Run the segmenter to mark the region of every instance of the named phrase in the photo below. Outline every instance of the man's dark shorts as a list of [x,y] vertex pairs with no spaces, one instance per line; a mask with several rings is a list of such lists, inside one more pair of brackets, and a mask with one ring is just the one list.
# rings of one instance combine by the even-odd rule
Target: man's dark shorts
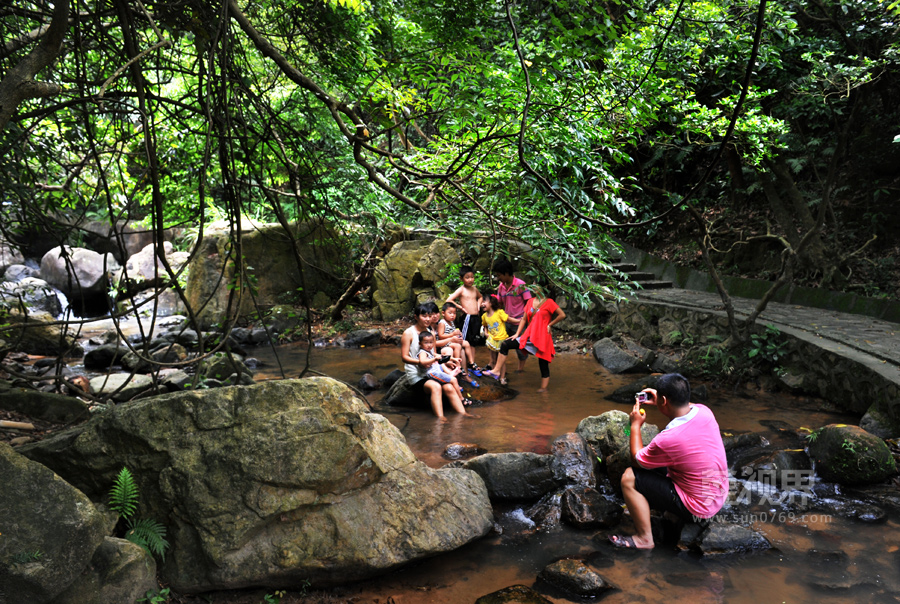
[[633,471],[635,476],[635,489],[647,499],[651,509],[670,512],[686,522],[691,522],[697,520],[685,506],[678,494],[671,479],[667,477],[665,469],[651,470],[634,467]]

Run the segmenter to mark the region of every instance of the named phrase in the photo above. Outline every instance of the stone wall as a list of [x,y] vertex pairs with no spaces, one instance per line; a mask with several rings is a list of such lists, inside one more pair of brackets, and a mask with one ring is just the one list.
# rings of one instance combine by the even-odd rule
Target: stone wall
[[[838,342],[795,328],[779,325],[779,329],[788,342],[788,352],[783,365],[803,378],[797,386],[801,390],[818,396],[844,410],[862,415],[875,406],[893,423],[900,424],[900,388],[894,378],[896,368]],[[674,332],[690,334],[698,344],[722,342],[729,335],[727,318],[724,312],[687,308],[660,302],[621,302],[607,307],[612,328],[618,332],[624,332],[647,346],[668,343]],[[757,323],[756,328],[761,334],[765,329],[765,325]]]

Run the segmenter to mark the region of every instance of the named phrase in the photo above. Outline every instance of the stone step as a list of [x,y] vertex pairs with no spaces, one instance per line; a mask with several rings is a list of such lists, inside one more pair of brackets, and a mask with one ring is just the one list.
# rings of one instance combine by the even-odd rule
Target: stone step
[[649,272],[628,272],[628,277],[632,280],[640,282],[657,280],[657,276],[653,273]]
[[673,288],[673,282],[669,281],[654,280],[652,281],[641,281],[638,283],[642,289],[648,290],[655,289],[666,289]]
[[637,270],[637,265],[633,263],[612,263],[610,266],[613,268],[622,272],[629,273]]

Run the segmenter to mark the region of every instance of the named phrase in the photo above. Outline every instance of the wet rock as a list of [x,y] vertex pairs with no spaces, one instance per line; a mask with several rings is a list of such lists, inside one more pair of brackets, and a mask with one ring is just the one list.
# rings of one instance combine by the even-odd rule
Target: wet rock
[[40,272],[36,269],[23,264],[11,264],[3,273],[3,281],[8,282],[17,282],[30,277],[37,277]]
[[765,447],[769,445],[769,441],[762,435],[757,433],[745,433],[741,434],[723,435],[723,445],[727,454],[730,456],[738,450],[753,447]]
[[624,350],[610,338],[604,338],[594,344],[593,351],[596,360],[610,372],[615,374],[624,373],[628,373],[649,372],[649,367],[643,359],[628,351]]
[[555,491],[544,496],[536,503],[524,511],[525,515],[529,518],[537,525],[540,530],[547,531],[559,525],[562,519],[562,511],[561,507],[562,497],[562,491]]
[[17,281],[6,281],[0,284],[0,300],[8,307],[15,307],[23,305],[29,313],[38,312],[45,312],[55,317],[60,316],[64,308],[68,307],[68,302],[63,294],[50,286],[46,281],[32,277],[27,277]]
[[725,556],[772,548],[770,544],[764,536],[757,532],[745,527],[735,524],[728,524],[713,522],[698,538],[691,546],[705,556]]
[[381,386],[375,377],[370,373],[366,373],[358,380],[358,386],[362,391],[367,392],[371,391],[376,390]]
[[182,345],[189,349],[196,349],[199,345],[199,335],[197,331],[192,329],[177,329],[179,330],[169,331],[161,335],[169,342],[174,342]]
[[482,479],[487,487],[489,495],[492,501],[534,500],[562,485],[552,470],[553,456],[526,452],[511,452],[481,455],[464,463],[463,468],[476,472]]
[[[422,400],[422,396],[417,396],[410,390],[409,379],[404,373],[389,389],[384,398],[380,401],[381,405],[421,408],[425,408],[430,405],[427,400]],[[482,387],[475,389],[465,384],[461,384],[473,402],[491,402],[507,400],[515,397],[517,393],[515,390],[508,388],[489,378],[485,379],[476,379]]]
[[848,485],[862,484],[879,482],[896,473],[896,463],[888,447],[883,440],[855,426],[833,424],[821,428],[811,435],[808,454],[815,460],[816,473],[822,478],[827,481]]
[[582,560],[564,559],[556,562],[546,567],[539,573],[538,578],[567,592],[583,597],[597,597],[614,587],[600,575],[588,567]]
[[754,480],[762,483],[782,488],[801,489],[810,488],[812,476],[811,462],[804,450],[782,450],[765,454],[751,461],[742,463],[736,473],[742,479]]
[[609,395],[606,398],[615,402],[632,406],[634,405],[636,393],[648,388],[655,388],[660,376],[656,375],[651,375],[620,387],[615,390]]
[[265,328],[255,328],[251,330],[251,332],[247,343],[256,344],[260,344],[268,342],[270,339],[270,335],[269,331]]
[[445,449],[442,454],[445,459],[454,460],[464,459],[483,454],[488,451],[474,443],[450,443]]
[[481,597],[476,600],[475,604],[552,604],[552,602],[531,588],[524,585],[514,585]]
[[362,330],[356,330],[349,333],[345,337],[338,340],[338,344],[344,347],[353,348],[372,347],[380,345],[382,336],[381,330],[375,329],[364,329]]
[[842,550],[825,550],[811,549],[806,552],[807,562],[814,567],[822,567],[842,569],[846,568],[850,564],[850,559],[847,553]]
[[561,504],[562,519],[569,524],[582,529],[595,527],[610,528],[620,523],[623,512],[621,505],[613,499],[604,496],[595,489],[583,486],[569,486],[562,493]]
[[130,351],[126,346],[111,343],[104,344],[86,353],[84,359],[84,366],[89,369],[105,370],[120,362]]
[[554,456],[553,465],[554,473],[571,483],[588,487],[596,486],[595,467],[595,458],[589,444],[578,433],[568,433],[555,439],[551,445],[550,452]]
[[887,517],[885,511],[877,506],[857,501],[841,499],[835,500],[826,500],[817,502],[816,506],[826,510],[835,515],[845,518],[871,524],[884,522]]
[[650,366],[651,371],[662,374],[680,372],[682,368],[679,358],[660,353],[659,352],[653,361]]
[[391,388],[404,374],[403,370],[399,369],[395,369],[386,376],[381,380],[382,388]]

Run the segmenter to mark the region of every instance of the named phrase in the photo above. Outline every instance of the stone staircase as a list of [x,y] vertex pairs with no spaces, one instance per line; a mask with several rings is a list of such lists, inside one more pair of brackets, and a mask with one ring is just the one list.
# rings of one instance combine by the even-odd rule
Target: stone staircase
[[[640,289],[647,290],[668,289],[673,287],[673,282],[669,281],[659,280],[654,273],[648,272],[638,271],[636,264],[626,262],[619,260],[614,260],[611,264],[612,267],[622,273],[627,275],[627,282],[632,283],[636,283]],[[590,264],[585,264],[580,267],[593,278],[599,280],[606,277],[606,273]]]

